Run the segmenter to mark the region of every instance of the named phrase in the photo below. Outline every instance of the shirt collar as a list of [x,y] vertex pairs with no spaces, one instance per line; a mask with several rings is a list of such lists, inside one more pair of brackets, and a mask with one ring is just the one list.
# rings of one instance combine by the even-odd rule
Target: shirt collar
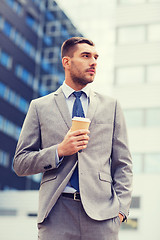
[[[69,98],[71,95],[75,90],[73,89],[64,82],[62,86],[62,90],[66,98]],[[80,90],[82,91],[86,94],[87,98],[89,98],[90,92],[90,88],[88,85],[86,86],[82,89]]]

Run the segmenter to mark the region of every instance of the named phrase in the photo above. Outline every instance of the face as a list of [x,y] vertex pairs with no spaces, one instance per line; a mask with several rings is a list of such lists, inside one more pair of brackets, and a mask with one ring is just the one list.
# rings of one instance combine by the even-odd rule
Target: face
[[87,84],[93,82],[95,77],[97,64],[98,55],[96,51],[94,46],[91,46],[85,43],[80,43],[82,44],[77,44],[75,50],[73,54],[73,57],[70,58],[70,65],[69,69],[70,75],[70,81],[77,86],[85,87]]

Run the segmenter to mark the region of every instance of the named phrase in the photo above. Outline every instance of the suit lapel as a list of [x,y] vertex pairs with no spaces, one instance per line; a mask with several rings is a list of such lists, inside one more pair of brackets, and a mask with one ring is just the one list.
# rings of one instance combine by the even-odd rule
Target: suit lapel
[[92,121],[93,118],[97,107],[98,102],[96,96],[96,95],[92,90],[90,93],[90,101],[88,109],[87,116],[86,117],[90,119]]
[[70,129],[72,122],[71,116],[70,116],[67,104],[66,103],[65,97],[62,91],[61,87],[54,93],[55,97],[55,101],[60,112],[64,121],[68,128],[69,129]]
[[[69,130],[72,124],[72,120],[68,110],[68,106],[67,106],[65,98],[62,90],[61,87],[54,93],[55,97],[55,101],[59,110],[64,121],[68,128]],[[98,103],[96,95],[93,91],[90,91],[90,101],[86,117],[90,119],[92,121],[93,118],[97,107]]]

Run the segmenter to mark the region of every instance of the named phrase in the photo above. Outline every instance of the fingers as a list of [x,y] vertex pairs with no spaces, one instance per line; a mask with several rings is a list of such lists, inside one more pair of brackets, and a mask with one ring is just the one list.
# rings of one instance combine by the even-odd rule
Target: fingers
[[72,132],[70,129],[64,139],[58,146],[58,153],[59,157],[71,155],[77,152],[86,148],[89,140],[89,136],[87,134],[91,133],[87,130],[83,129],[84,130],[79,130]]
[[85,129],[83,129],[74,131],[69,130],[68,134],[70,134],[72,136],[76,136],[88,134],[90,133],[90,131]]
[[82,135],[73,134],[75,135],[71,135],[69,138],[70,140],[70,144],[72,148],[80,147],[88,144],[89,138],[90,137],[86,134],[80,134]]
[[89,136],[86,134],[89,134],[89,131],[87,130],[80,130],[72,132],[71,131],[70,137],[72,146],[73,147],[82,148],[79,150],[86,148],[89,140]]

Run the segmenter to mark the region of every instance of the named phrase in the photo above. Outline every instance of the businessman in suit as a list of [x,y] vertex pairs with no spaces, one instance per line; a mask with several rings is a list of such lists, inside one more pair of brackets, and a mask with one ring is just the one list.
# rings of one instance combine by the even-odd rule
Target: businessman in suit
[[[43,173],[39,194],[38,227],[38,238],[42,240],[91,240],[118,240],[118,234],[121,222],[127,218],[131,201],[132,183],[132,163],[127,141],[127,136],[125,123],[122,111],[117,100],[102,95],[92,91],[89,84],[93,82],[96,72],[98,55],[93,42],[85,38],[75,37],[65,41],[62,46],[61,50],[62,54],[62,62],[65,73],[65,80],[62,86],[55,92],[48,95],[32,101],[22,128],[15,155],[14,162],[14,169],[18,176],[25,176],[39,173]],[[87,117],[92,121],[88,130],[83,130],[71,131],[72,119],[73,116]]]

